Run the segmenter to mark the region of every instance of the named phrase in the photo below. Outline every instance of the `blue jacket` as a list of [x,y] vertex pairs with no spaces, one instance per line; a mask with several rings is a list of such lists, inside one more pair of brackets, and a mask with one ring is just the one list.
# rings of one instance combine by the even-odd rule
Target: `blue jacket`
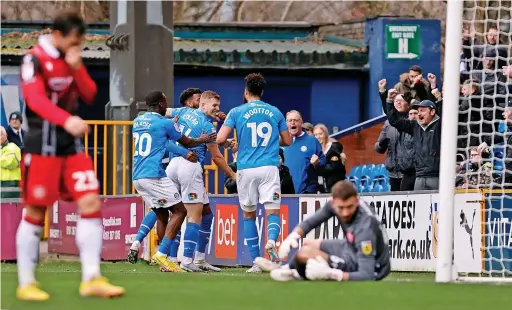
[[316,138],[304,133],[299,138],[294,138],[291,145],[284,148],[284,155],[286,159],[286,164],[290,170],[296,194],[313,193],[317,193],[318,183],[318,174],[316,169],[310,162],[312,155],[316,154],[319,159],[319,166],[324,166],[326,162],[326,159],[323,153],[321,145]]

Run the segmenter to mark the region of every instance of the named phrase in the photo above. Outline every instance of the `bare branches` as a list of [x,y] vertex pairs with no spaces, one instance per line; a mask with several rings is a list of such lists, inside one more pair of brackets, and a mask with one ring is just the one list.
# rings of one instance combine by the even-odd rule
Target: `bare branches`
[[288,14],[293,3],[293,0],[289,0],[281,16],[280,21],[284,21],[286,18]]
[[215,16],[217,16],[220,11],[220,10],[224,4],[224,1],[218,1],[216,5],[211,11],[210,13],[206,19],[209,22],[213,20]]

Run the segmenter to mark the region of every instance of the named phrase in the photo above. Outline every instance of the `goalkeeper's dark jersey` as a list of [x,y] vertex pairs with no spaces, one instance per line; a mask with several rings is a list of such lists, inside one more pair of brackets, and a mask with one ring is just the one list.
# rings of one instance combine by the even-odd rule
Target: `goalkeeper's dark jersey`
[[[344,233],[346,241],[357,257],[358,270],[354,272],[349,272],[349,279],[353,281],[380,280],[389,274],[390,268],[390,259],[388,247],[388,239],[386,231],[370,206],[360,199],[359,207],[350,223],[345,223],[338,217],[339,222]],[[328,201],[324,206],[308,219],[302,222],[299,226],[306,234],[320,225],[332,217],[336,216],[331,205],[331,201]]]

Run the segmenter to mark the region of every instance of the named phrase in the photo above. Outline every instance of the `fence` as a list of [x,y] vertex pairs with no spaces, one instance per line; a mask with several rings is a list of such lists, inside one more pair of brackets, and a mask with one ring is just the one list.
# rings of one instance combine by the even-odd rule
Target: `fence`
[[[133,140],[131,136],[132,121],[101,121],[95,120],[86,122],[92,127],[92,131],[84,139],[84,143],[86,154],[90,155],[93,161],[94,169],[101,185],[100,191],[102,195],[119,195],[134,194],[135,190],[131,181]],[[205,159],[211,163],[204,165],[205,186],[208,191],[213,194],[219,194],[226,193],[226,189],[219,190],[219,183],[220,173],[218,167],[211,160],[209,156]],[[224,158],[228,161],[229,155],[228,150],[224,149]]]

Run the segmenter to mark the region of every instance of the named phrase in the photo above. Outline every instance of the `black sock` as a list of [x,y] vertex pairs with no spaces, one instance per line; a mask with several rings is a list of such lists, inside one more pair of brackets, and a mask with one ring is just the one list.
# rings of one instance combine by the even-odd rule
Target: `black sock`
[[295,256],[290,262],[289,264],[289,268],[291,269],[295,269],[303,279],[306,279],[306,273],[305,275],[306,268],[306,264],[298,262]]

